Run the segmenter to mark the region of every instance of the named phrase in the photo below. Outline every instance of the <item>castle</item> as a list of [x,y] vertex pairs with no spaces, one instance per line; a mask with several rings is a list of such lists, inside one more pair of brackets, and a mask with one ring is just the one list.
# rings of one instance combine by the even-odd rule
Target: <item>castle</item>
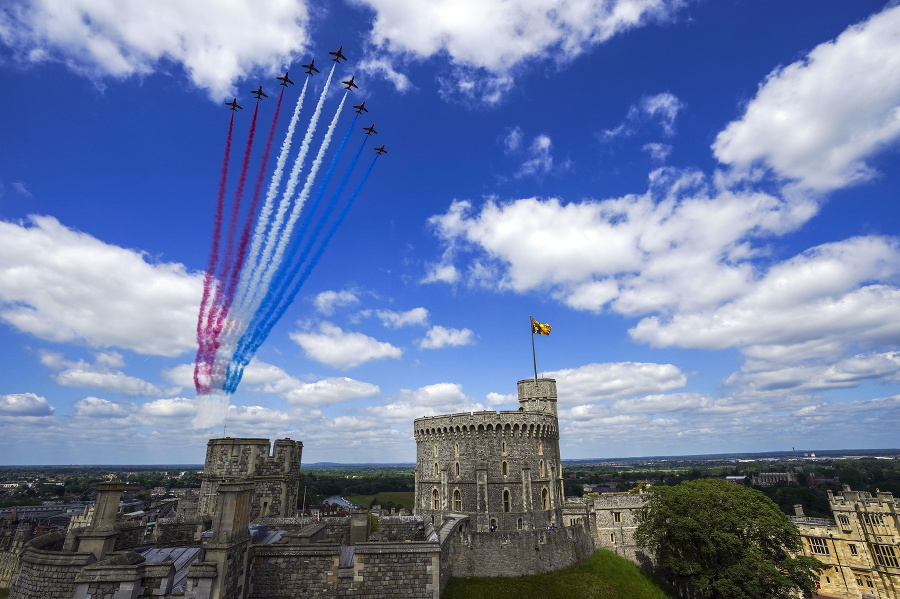
[[438,599],[451,576],[512,576],[559,569],[582,561],[595,550],[591,523],[597,520],[584,503],[567,505],[564,498],[556,405],[556,381],[548,378],[518,382],[519,411],[481,412],[421,418],[414,422],[417,450],[415,508],[413,516],[382,516],[373,522],[367,511],[353,510],[349,516],[316,520],[296,516],[303,443],[291,440],[227,438],[209,440],[200,492],[181,499],[176,517],[161,519],[153,529],[115,519],[123,484],[113,482],[101,484],[95,508],[65,530],[33,537],[30,526],[17,526],[6,551],[0,550],[0,586],[10,585],[12,599],[94,599],[151,597],[197,599],[274,599],[365,595],[373,598]]

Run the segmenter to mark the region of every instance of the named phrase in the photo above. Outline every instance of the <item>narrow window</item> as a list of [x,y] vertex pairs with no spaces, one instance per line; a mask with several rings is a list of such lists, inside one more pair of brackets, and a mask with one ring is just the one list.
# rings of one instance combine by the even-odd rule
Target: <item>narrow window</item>
[[439,510],[440,506],[439,493],[437,489],[433,489],[432,494],[432,510]]
[[460,454],[459,449],[459,443],[456,443],[455,446],[455,457],[459,457]]
[[507,490],[503,490],[503,506],[504,512],[511,512],[510,492]]
[[508,476],[508,464],[506,461],[502,461],[502,475],[504,476]]
[[491,519],[490,522],[490,531],[492,532],[496,530],[497,528],[497,523],[496,519]]
[[461,498],[461,494],[459,490],[455,490],[453,498],[454,498],[454,510],[458,512],[462,510]]
[[550,510],[549,499],[549,493],[546,487],[544,487],[541,494],[542,508],[544,510]]
[[460,466],[459,462],[456,462],[455,465],[455,475],[458,479],[460,476]]
[[541,442],[539,442],[538,447],[538,453],[539,455],[543,455],[543,443]]
[[610,536],[610,542],[614,544],[615,544],[616,540],[615,533],[611,533]]
[[522,530],[523,528],[523,518],[519,517],[517,521],[517,529]]
[[545,465],[543,460],[539,460],[539,472],[541,477],[545,477]]
[[856,546],[854,545],[856,544],[848,544],[851,555],[855,556],[858,555]]
[[434,478],[437,478],[439,474],[439,468],[437,463],[435,463],[433,468],[433,472]]
[[619,512],[613,512],[614,523],[621,523],[621,513]]
[[433,455],[434,457],[438,457],[438,446],[436,443],[433,447]]

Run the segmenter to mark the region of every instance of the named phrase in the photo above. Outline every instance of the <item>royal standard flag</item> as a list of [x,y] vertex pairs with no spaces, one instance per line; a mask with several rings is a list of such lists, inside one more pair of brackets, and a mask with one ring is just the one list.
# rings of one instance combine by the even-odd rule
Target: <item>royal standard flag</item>
[[548,324],[544,324],[540,323],[531,317],[532,333],[536,333],[542,335],[549,335],[552,327]]

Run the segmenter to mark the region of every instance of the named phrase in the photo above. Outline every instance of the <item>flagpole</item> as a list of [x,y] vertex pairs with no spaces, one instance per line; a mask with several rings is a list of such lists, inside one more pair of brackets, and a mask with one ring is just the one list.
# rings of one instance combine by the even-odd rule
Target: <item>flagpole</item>
[[535,389],[537,385],[536,355],[535,353],[534,336],[534,321],[533,317],[530,317],[530,323],[532,346],[533,353],[534,371],[534,375]]

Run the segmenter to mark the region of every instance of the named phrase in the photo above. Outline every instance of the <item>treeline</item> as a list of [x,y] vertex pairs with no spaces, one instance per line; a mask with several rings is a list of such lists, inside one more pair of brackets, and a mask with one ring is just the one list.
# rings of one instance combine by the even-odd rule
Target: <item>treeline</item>
[[320,473],[307,473],[305,479],[302,484],[306,491],[306,504],[320,503],[328,497],[336,495],[347,497],[353,495],[373,495],[384,492],[413,492],[415,477],[413,473],[392,473],[376,472],[351,475]]

